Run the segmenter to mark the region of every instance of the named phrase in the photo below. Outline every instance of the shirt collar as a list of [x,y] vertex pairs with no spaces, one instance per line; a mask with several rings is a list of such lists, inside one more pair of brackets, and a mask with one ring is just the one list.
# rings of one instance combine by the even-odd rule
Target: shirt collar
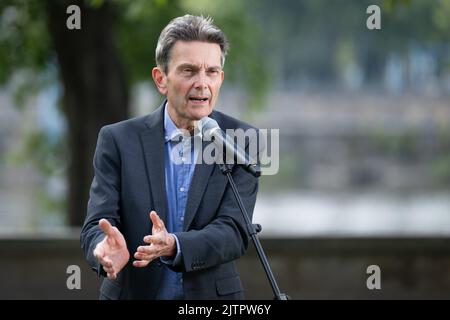
[[[168,113],[167,103],[167,101],[165,105],[164,116],[164,130],[165,142],[172,141],[179,141],[180,137],[183,137],[183,131],[178,128],[171,118]],[[198,137],[202,139],[202,123],[200,120],[198,123],[198,127],[195,131],[194,138]]]

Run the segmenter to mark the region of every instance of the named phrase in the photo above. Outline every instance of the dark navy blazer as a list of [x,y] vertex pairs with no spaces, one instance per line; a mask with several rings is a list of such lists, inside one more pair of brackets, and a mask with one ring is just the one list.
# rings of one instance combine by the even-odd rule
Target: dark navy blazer
[[[98,225],[100,218],[106,218],[124,234],[130,255],[130,260],[115,280],[104,279],[101,288],[101,299],[154,299],[159,288],[162,269],[161,263],[158,258],[144,268],[132,267],[133,255],[139,245],[143,245],[143,237],[151,233],[152,227],[149,212],[154,209],[166,223],[167,201],[164,174],[164,102],[157,110],[146,116],[132,119],[103,127],[99,133],[94,159],[94,177],[91,187],[86,219],[81,232],[81,245],[87,260],[91,267],[99,274],[106,275],[92,252],[104,236]],[[244,221],[226,177],[217,164],[203,164],[196,165],[189,191],[185,215],[183,232],[176,233],[180,244],[182,253],[181,262],[173,269],[183,273],[183,288],[186,299],[243,299],[243,287],[234,262],[246,252],[249,240]],[[258,186],[257,178],[248,173],[240,166],[233,166],[233,176],[251,220],[255,203]],[[248,124],[214,110],[209,116],[217,121],[221,129],[251,128]]]

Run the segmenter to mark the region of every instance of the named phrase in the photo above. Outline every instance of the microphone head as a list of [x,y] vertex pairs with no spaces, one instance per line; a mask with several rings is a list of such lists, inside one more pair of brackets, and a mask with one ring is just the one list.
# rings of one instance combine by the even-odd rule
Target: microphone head
[[214,129],[220,128],[216,120],[213,119],[209,117],[204,117],[200,120],[201,124],[201,128],[202,134],[207,134],[205,133],[209,132]]

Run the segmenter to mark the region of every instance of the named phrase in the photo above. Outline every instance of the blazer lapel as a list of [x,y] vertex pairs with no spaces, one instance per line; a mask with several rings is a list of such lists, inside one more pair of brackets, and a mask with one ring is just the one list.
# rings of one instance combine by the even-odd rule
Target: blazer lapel
[[153,208],[164,222],[166,222],[167,212],[168,208],[165,181],[165,165],[164,160],[165,156],[164,133],[164,102],[156,111],[149,115],[145,123],[148,129],[140,133],[141,141],[143,147],[148,179],[153,200],[154,208]]
[[[188,197],[187,201],[185,214],[184,219],[184,230],[187,230],[193,219],[196,213],[201,200],[213,169],[215,165],[213,164],[206,164],[202,162],[202,163],[196,165],[191,183],[189,189]],[[209,141],[202,141],[202,148],[200,151],[198,156],[201,157],[203,151],[208,144],[212,142]]]
[[[202,164],[197,164],[195,169],[189,190],[185,214],[184,221],[184,230],[187,230],[196,214],[199,205],[204,193],[210,177],[213,170],[216,164],[205,164],[202,160]],[[210,141],[202,141],[202,149],[200,150],[199,157],[201,157],[203,152],[208,144],[213,143]],[[215,117],[215,113],[214,111],[208,116],[216,120]]]

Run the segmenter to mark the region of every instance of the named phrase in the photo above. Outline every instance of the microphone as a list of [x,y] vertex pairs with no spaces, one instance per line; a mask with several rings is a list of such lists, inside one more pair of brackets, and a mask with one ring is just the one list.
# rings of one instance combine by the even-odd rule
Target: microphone
[[223,131],[215,120],[208,117],[204,117],[200,120],[202,125],[202,134],[208,136],[214,137],[213,142],[219,147],[225,149],[226,155],[231,156],[235,159],[237,164],[242,164],[245,170],[246,170],[254,176],[258,178],[261,174],[261,170],[259,165],[236,143],[234,143],[234,140]]

